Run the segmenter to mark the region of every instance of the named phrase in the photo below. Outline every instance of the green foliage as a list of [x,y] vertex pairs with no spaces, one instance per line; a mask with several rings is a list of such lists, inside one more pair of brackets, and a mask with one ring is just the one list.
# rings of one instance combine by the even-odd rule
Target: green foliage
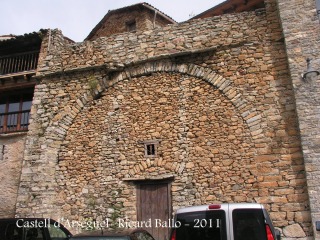
[[98,85],[98,81],[94,76],[90,76],[89,78],[89,82],[88,82],[90,89],[90,91],[94,92]]

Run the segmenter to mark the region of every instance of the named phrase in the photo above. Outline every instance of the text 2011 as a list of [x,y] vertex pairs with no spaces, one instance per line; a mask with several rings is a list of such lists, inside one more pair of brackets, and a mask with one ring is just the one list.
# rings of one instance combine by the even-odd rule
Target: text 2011
[[220,228],[221,223],[221,219],[194,219],[194,228]]

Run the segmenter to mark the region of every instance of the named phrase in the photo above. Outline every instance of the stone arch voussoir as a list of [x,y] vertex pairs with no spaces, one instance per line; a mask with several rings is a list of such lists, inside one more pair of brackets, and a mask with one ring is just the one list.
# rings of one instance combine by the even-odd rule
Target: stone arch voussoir
[[147,62],[136,66],[128,67],[117,73],[112,75],[110,79],[98,83],[95,89],[92,89],[78,98],[73,106],[65,109],[59,115],[65,117],[61,118],[57,118],[51,131],[54,136],[60,140],[63,140],[70,125],[72,124],[73,120],[86,104],[107,89],[121,81],[158,72],[174,72],[189,75],[205,81],[217,89],[228,99],[229,99],[238,111],[243,119],[249,127],[251,135],[254,140],[257,139],[263,138],[262,130],[260,126],[262,118],[259,112],[252,106],[246,100],[233,84],[231,80],[229,80],[218,74],[211,69],[193,64],[183,64],[173,63],[169,61],[160,61],[156,62]]
[[148,168],[152,167],[161,168],[167,170],[171,173],[173,172],[178,175],[180,175],[184,170],[186,165],[187,164],[183,162],[179,163],[178,162],[172,163],[156,163],[152,161],[143,161],[145,162],[138,163],[133,166],[129,171],[129,173],[130,177],[134,177],[137,174],[144,173]]
[[[169,61],[161,61],[157,62],[149,62],[138,65],[139,66],[128,67],[114,75],[105,85],[105,89],[116,84],[121,81],[126,80],[133,78],[158,72],[174,72],[184,74],[198,78],[203,80],[207,82],[211,85],[216,88],[228,99],[229,99],[238,111],[243,119],[249,127],[251,135],[253,139],[258,139],[263,138],[262,130],[260,126],[262,118],[259,112],[252,106],[246,100],[233,84],[231,80],[229,80],[218,74],[210,68],[203,67],[193,64],[183,64],[173,63]],[[101,84],[99,87],[101,92]],[[261,129],[259,130],[252,130],[254,129]]]

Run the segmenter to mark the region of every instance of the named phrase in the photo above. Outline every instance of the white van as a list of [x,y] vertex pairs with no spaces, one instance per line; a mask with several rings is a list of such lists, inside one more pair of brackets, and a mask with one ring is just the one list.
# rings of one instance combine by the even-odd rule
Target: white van
[[252,203],[225,203],[223,204],[218,204],[195,206],[183,208],[178,210],[175,215],[175,228],[172,229],[170,240],[280,240],[280,232],[274,228],[270,218],[266,210],[262,204]]

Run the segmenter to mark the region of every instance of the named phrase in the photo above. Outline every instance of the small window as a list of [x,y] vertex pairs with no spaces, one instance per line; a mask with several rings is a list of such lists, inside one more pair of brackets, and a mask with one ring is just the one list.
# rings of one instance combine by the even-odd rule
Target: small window
[[146,156],[155,156],[156,154],[156,145],[153,143],[149,143],[151,144],[146,144],[145,149],[146,147],[145,151],[146,149]]
[[145,141],[141,142],[144,144],[145,153],[145,157],[156,157],[157,155],[157,150],[159,143],[160,140],[147,140],[149,141]]
[[127,31],[130,32],[136,31],[136,21],[134,20],[135,21],[131,21],[126,23]]

